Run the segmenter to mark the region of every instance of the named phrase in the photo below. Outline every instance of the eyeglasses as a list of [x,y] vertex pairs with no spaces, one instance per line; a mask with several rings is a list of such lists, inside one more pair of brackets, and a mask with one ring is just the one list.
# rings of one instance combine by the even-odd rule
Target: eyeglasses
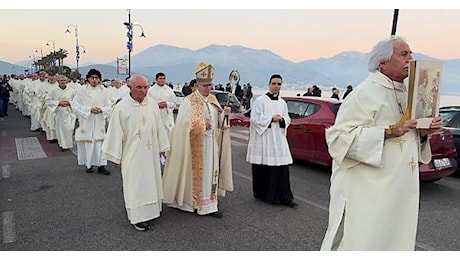
[[273,82],[272,81],[271,85],[276,85],[281,86],[282,84],[283,83]]

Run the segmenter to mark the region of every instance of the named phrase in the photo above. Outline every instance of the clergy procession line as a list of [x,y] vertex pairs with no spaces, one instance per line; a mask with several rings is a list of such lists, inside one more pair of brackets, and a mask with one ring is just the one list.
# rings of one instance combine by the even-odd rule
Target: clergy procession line
[[[113,87],[106,89],[101,83],[102,75],[98,70],[92,69],[87,74],[85,83],[70,81],[64,76],[41,71],[37,74],[31,73],[27,77],[12,75],[8,83],[11,87],[9,102],[26,117],[30,118],[30,131],[43,133],[37,137],[15,139],[16,154],[20,160],[44,158],[54,149],[42,149],[56,144],[61,148],[61,156],[69,155],[70,150],[77,155],[78,165],[85,165],[85,173],[93,173],[95,165],[98,173],[105,175],[112,174],[105,168],[108,160],[120,165],[123,179],[123,191],[128,218],[136,230],[144,231],[150,229],[149,221],[160,216],[161,208],[163,203],[181,210],[221,218],[222,214],[218,211],[217,196],[225,196],[225,191],[233,191],[233,183],[231,153],[231,145],[247,146],[250,131],[238,129],[231,133],[228,116],[231,110],[230,106],[222,107],[214,96],[210,93],[214,71],[211,65],[200,63],[195,70],[196,78],[191,83],[192,91],[181,105],[175,120],[173,115],[176,104],[176,97],[172,90],[166,83],[166,75],[161,72],[156,74],[155,83],[152,87],[146,78],[136,74],[124,83],[119,79],[113,80]],[[279,197],[278,190],[269,191],[262,187],[270,185],[266,181],[259,185],[267,195],[259,194],[257,197],[270,203],[279,203],[294,207],[293,197],[289,187],[283,186],[284,192],[288,192],[286,198]],[[164,164],[163,176],[159,165]]]
[[[78,126],[75,131],[78,165],[84,165],[87,173],[92,173],[95,165],[100,174],[111,174],[105,167],[108,159],[121,167],[124,202],[128,219],[137,231],[151,230],[150,221],[160,216],[163,205],[202,216],[223,217],[218,207],[218,198],[234,190],[229,117],[231,106],[221,106],[211,91],[215,67],[202,62],[195,67],[194,91],[183,100],[174,121],[175,95],[170,87],[165,84],[165,73],[156,73],[156,83],[152,87],[143,75],[135,75],[129,78],[125,87],[107,89],[100,85],[101,73],[91,68],[86,77],[88,84],[81,86],[67,82],[66,76],[57,76],[58,84],[52,74],[48,83],[44,72],[21,81],[12,81],[15,104],[23,114],[31,117],[31,131],[44,130],[48,142],[57,142],[63,151],[73,146],[72,132],[78,119]],[[428,128],[417,128],[417,120],[408,118],[399,108],[407,106],[408,94],[404,81],[408,76],[412,52],[407,42],[401,36],[392,36],[377,43],[370,54],[369,76],[350,93],[340,106],[334,125],[327,129],[325,135],[329,153],[333,159],[330,193],[328,226],[320,250],[415,250],[415,245],[419,211],[420,187],[417,162],[427,163],[432,159],[429,135],[442,129],[442,120],[438,116],[433,118]],[[252,182],[252,194],[256,199],[269,204],[278,204],[293,208],[297,207],[290,185],[289,167],[293,162],[286,136],[291,122],[286,102],[279,95],[284,80],[280,74],[272,74],[268,80],[267,93],[256,98],[251,108],[250,122],[246,161],[251,164]]]

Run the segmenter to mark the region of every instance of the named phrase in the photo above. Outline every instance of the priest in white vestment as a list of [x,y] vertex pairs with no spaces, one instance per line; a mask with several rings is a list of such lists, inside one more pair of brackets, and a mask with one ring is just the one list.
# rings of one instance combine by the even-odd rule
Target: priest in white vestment
[[174,119],[174,114],[173,112],[176,107],[177,98],[173,90],[165,83],[166,79],[166,75],[162,72],[156,73],[156,83],[149,89],[148,94],[149,97],[157,102],[160,109],[160,113],[164,127],[169,137],[175,124]]
[[280,204],[292,207],[296,206],[290,186],[289,164],[293,162],[286,136],[291,120],[288,114],[288,110],[286,102],[280,97],[280,93],[282,82],[282,76],[275,74],[270,77],[268,88],[268,92],[264,95],[258,97],[255,101],[251,111],[250,136],[247,151],[246,161],[252,164],[253,192],[254,197],[270,204]]
[[136,230],[143,231],[149,229],[149,221],[159,217],[162,207],[163,191],[160,162],[160,158],[169,148],[169,141],[160,120],[159,109],[156,102],[146,97],[149,86],[148,80],[140,75],[134,75],[129,80],[129,85],[131,89],[131,94],[121,100],[114,108],[108,127],[107,134],[102,147],[103,153],[103,158],[121,165],[124,198],[128,219],[134,226]]
[[57,78],[58,83],[58,87],[54,88],[48,92],[45,101],[49,111],[49,116],[48,121],[53,121],[54,128],[56,137],[59,145],[62,151],[68,150],[73,148],[73,134],[75,126],[75,122],[76,116],[73,110],[71,105],[71,101],[75,94],[75,89],[71,87],[67,86],[67,77],[63,75],[58,75]]
[[30,116],[31,122],[30,130],[35,131],[40,131],[41,127],[39,120],[39,106],[40,106],[38,94],[39,94],[39,86],[41,86],[41,83],[45,81],[47,76],[46,72],[40,72],[40,80],[38,80],[38,75],[34,73],[31,76],[31,80],[27,82],[25,86],[24,93],[24,99],[28,106],[28,115]]
[[51,91],[55,89],[59,89],[59,84],[58,84],[56,75],[54,73],[50,73],[48,76],[48,81],[44,84],[44,88],[42,90],[43,106],[42,111],[43,109],[43,116],[42,120],[43,124],[41,125],[45,125],[46,139],[47,137],[48,142],[52,143],[56,143],[57,141],[56,131],[55,126],[55,111],[51,109],[47,106],[46,101],[47,94]]
[[215,96],[210,93],[215,68],[200,62],[196,69],[196,77],[198,85],[197,91],[187,96],[181,104],[176,120],[176,125],[171,134],[171,149],[168,154],[163,177],[163,181],[165,196],[164,202],[169,206],[188,212],[195,212],[199,215],[209,215],[220,219],[222,215],[218,208],[218,195],[225,196],[226,191],[233,191],[233,186],[231,152],[230,130],[227,116],[230,112],[230,107],[221,108]]
[[[123,84],[122,85],[122,80],[119,78],[115,78],[113,81],[113,87],[108,88],[108,94],[112,107],[111,106],[112,112],[116,103],[120,101],[125,97],[129,96],[130,90],[128,86]],[[110,119],[110,115],[107,119],[108,120]],[[110,114],[112,113],[111,111]]]
[[76,114],[79,122],[79,126],[75,132],[75,141],[77,144],[77,156],[79,165],[85,165],[87,174],[93,172],[92,166],[98,166],[98,173],[108,175],[111,173],[105,167],[107,164],[107,160],[101,158],[102,154],[101,148],[106,134],[106,118],[109,114],[111,109],[111,104],[107,94],[107,90],[104,86],[100,84],[101,80],[101,73],[95,69],[90,69],[86,77],[89,83],[76,90],[75,95],[71,103],[72,107]]
[[[23,107],[22,114],[27,117],[31,118],[31,104],[32,96],[34,95],[33,86],[32,88],[33,84],[32,82],[38,79],[38,75],[35,73],[30,73],[32,74],[28,74],[26,79],[24,79],[23,84],[24,84],[23,91]],[[31,126],[30,130],[34,131],[36,130],[33,126],[31,121]]]
[[379,251],[414,250],[415,246],[419,205],[419,162],[428,163],[431,159],[431,152],[427,135],[441,129],[442,122],[440,117],[433,118],[430,129],[416,129],[417,122],[406,117],[405,109],[408,96],[404,80],[408,75],[408,66],[413,54],[405,40],[398,36],[393,36],[378,43],[371,51],[369,65],[369,76],[349,94],[339,109],[334,126],[326,130],[326,139],[330,154],[333,160],[330,193],[329,224],[320,250],[352,250]]

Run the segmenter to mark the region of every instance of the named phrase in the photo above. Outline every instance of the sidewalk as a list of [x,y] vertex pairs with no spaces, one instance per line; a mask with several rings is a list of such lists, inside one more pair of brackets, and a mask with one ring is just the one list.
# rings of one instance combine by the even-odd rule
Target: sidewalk
[[14,106],[10,104],[8,112],[9,116],[7,116],[0,118],[0,163],[9,162],[13,161],[35,159],[62,156],[74,156],[73,151],[68,151],[62,152],[57,143],[49,143],[46,139],[45,133],[35,132],[30,130],[30,120],[28,117],[24,117]]

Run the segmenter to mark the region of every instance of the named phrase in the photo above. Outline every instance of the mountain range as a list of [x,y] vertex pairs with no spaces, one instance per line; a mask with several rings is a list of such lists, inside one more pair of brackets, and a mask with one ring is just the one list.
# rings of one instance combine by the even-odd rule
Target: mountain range
[[[229,80],[229,75],[232,70],[237,69],[240,75],[240,85],[249,83],[256,88],[265,88],[271,74],[279,74],[283,76],[284,87],[293,90],[305,90],[308,86],[315,84],[326,90],[335,87],[343,89],[348,85],[355,86],[368,76],[367,66],[369,54],[353,51],[342,52],[332,57],[304,61],[296,63],[285,59],[269,50],[258,50],[236,45],[231,46],[219,45],[210,45],[197,50],[193,50],[160,44],[149,48],[131,57],[131,74],[142,74],[153,82],[156,73],[161,71],[167,75],[167,80],[173,84],[183,84],[193,79],[195,66],[202,61],[215,66],[215,74],[214,83],[226,84]],[[460,59],[443,60],[444,64],[442,90],[442,95],[460,95],[460,88],[456,87],[460,79]],[[116,60],[105,64],[86,63],[79,67],[83,77],[91,67],[100,70],[104,79],[112,79],[117,77]],[[0,74],[23,73],[25,64],[31,61],[21,62],[16,64],[0,61]],[[436,60],[436,58],[420,53],[413,53],[414,59],[419,60]],[[127,76],[119,75],[120,79]]]

